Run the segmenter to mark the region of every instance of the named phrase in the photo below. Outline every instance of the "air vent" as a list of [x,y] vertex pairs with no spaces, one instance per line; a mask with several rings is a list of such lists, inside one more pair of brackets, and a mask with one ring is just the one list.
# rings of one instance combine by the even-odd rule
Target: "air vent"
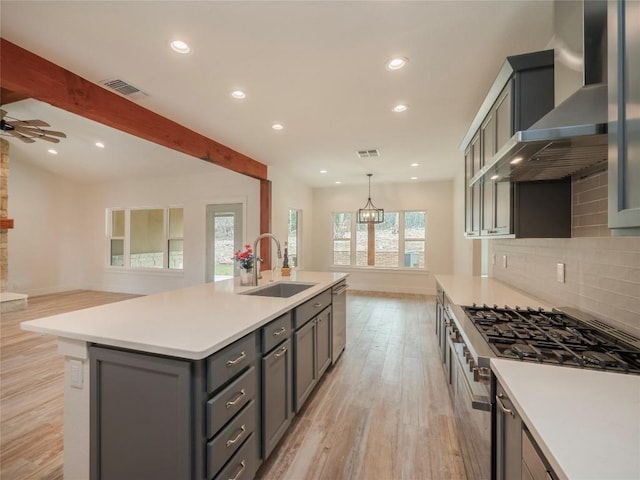
[[371,149],[367,150],[363,150],[357,151],[357,153],[360,158],[379,157],[379,150],[375,149]]
[[115,78],[99,82],[104,86],[113,90],[122,95],[131,98],[136,98],[149,96],[147,94],[136,87],[121,79]]

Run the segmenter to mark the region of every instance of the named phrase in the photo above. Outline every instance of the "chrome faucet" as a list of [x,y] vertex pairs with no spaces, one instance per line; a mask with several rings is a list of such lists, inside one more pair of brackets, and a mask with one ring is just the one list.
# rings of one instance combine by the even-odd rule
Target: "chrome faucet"
[[258,283],[258,279],[262,278],[258,268],[258,262],[262,262],[262,260],[257,254],[257,248],[260,240],[264,238],[272,238],[275,242],[277,246],[277,255],[278,259],[282,259],[281,246],[279,241],[273,234],[269,233],[263,233],[256,238],[253,245],[253,250],[255,258],[255,263],[253,275],[253,279],[252,284],[257,287]]

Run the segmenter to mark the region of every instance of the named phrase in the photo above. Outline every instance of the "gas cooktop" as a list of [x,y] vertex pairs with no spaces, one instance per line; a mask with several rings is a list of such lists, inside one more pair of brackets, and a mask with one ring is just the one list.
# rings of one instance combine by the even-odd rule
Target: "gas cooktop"
[[492,306],[474,306],[462,308],[475,325],[497,356],[535,362],[619,372],[640,374],[640,340],[626,333],[598,321],[599,325],[577,319],[563,312]]

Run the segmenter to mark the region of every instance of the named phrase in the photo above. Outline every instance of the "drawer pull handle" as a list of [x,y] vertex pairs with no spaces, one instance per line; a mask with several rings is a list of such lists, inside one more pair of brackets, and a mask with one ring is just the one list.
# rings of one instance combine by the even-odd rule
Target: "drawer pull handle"
[[496,396],[496,400],[499,407],[503,412],[504,413],[513,417],[515,417],[515,416],[512,410],[505,407],[501,400],[502,394]]
[[246,430],[245,425],[240,426],[240,431],[236,436],[236,437],[226,442],[226,446],[227,448],[233,445],[238,442],[245,432]]
[[241,467],[234,477],[228,479],[231,480],[237,480],[240,476],[243,471],[244,471],[245,467],[245,460],[241,461],[240,466]]
[[232,366],[243,360],[247,356],[245,351],[242,351],[241,353],[236,359],[232,360],[228,360],[226,363],[227,366]]
[[274,354],[274,357],[277,358],[281,357],[287,350],[287,348],[283,346],[279,352]]
[[239,393],[234,400],[227,401],[226,404],[226,408],[229,408],[237,404],[245,395],[245,389],[242,389]]
[[286,332],[286,327],[282,326],[279,330],[274,332],[273,335],[274,336],[279,336],[285,332]]
[[314,308],[321,308],[323,304],[319,302],[315,303],[313,305]]

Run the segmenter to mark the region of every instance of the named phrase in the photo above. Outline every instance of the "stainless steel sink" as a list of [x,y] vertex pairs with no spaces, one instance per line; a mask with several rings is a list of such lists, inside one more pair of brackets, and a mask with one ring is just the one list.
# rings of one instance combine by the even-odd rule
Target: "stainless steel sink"
[[240,293],[246,295],[287,298],[292,296],[316,285],[315,283],[285,282],[279,282]]

